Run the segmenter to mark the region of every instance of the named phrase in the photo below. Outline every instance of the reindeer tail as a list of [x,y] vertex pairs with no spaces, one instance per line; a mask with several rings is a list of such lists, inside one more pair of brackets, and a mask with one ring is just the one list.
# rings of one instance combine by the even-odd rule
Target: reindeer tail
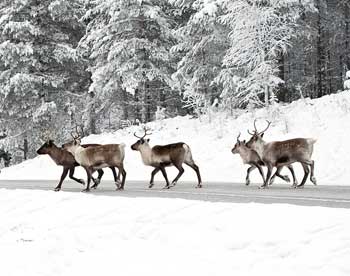
[[312,145],[316,143],[317,141],[317,139],[312,138],[308,138],[310,139],[307,139],[308,143]]

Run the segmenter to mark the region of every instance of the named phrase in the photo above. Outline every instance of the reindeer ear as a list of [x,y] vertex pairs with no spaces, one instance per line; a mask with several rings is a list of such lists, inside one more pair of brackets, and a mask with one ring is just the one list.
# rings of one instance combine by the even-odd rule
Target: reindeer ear
[[261,135],[261,138],[263,138],[264,134],[263,132]]
[[49,146],[52,146],[54,142],[53,140],[49,140],[48,142]]
[[150,138],[146,139],[146,142],[149,143],[150,139],[148,139]]
[[246,144],[246,140],[243,140],[243,144]]

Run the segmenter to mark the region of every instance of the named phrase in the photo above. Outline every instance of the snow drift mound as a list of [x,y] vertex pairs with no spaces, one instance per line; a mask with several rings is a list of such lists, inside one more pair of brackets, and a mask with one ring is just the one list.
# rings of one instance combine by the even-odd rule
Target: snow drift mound
[[[233,116],[221,113],[214,113],[198,119],[192,119],[188,116],[169,119],[153,122],[148,124],[153,133],[150,144],[164,144],[183,141],[190,145],[195,161],[199,165],[204,182],[211,181],[244,182],[247,167],[243,165],[238,155],[232,155],[231,150],[236,140],[238,133],[242,132],[242,139],[250,139],[246,129],[252,129],[254,119],[259,118],[258,124],[261,128],[265,128],[265,118],[273,122],[265,136],[266,141],[281,140],[298,137],[310,137],[318,139],[314,147],[315,173],[319,184],[329,184],[346,185],[350,176],[350,170],[347,170],[347,166],[350,162],[350,147],[348,143],[350,131],[350,93],[344,92],[338,94],[330,95],[314,100],[308,99],[303,99],[287,105],[277,104],[268,108],[252,110],[239,111]],[[148,182],[152,168],[143,166],[139,153],[131,150],[129,146],[135,142],[134,131],[140,131],[141,127],[134,126],[112,133],[106,133],[99,135],[92,135],[83,139],[83,143],[119,143],[124,142],[126,146],[126,160],[127,180],[144,180]],[[47,156],[39,156],[15,166],[1,170],[0,179],[59,179],[62,170]],[[187,166],[181,180],[187,180],[196,181],[195,172]],[[300,164],[296,164],[297,176],[300,183],[303,174]],[[252,175],[252,181],[261,182],[258,172],[254,171]],[[176,172],[175,168],[169,168],[169,178],[175,177]],[[85,172],[80,168],[77,172],[78,177],[85,177]],[[105,179],[112,179],[111,173],[106,169]],[[163,180],[161,174],[157,174],[156,180]]]

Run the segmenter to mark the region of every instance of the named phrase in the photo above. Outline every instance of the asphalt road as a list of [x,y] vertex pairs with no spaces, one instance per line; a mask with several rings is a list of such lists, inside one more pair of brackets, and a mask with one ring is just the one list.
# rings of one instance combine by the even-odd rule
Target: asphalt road
[[[276,184],[267,189],[259,189],[258,185],[252,184],[249,186],[239,183],[216,183],[212,182],[204,184],[202,189],[195,189],[195,183],[185,182],[180,182],[174,187],[168,190],[162,188],[165,184],[157,181],[152,189],[148,189],[148,183],[145,181],[127,181],[124,191],[116,191],[112,181],[102,181],[97,190],[93,190],[89,193],[96,195],[134,197],[150,197],[177,198],[218,202],[248,203],[252,202],[268,204],[275,203],[282,203],[307,206],[320,206],[338,208],[350,208],[350,186],[335,186],[323,185],[317,186],[307,185],[302,189],[292,189],[288,184],[280,185]],[[14,181],[0,180],[0,188],[13,189],[53,190],[58,181]],[[71,181],[64,181],[61,192],[67,191],[72,192],[80,192],[84,186]]]

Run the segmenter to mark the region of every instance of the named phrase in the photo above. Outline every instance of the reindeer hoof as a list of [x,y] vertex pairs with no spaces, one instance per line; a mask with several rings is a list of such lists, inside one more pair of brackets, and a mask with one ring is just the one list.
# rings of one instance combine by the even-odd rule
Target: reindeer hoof
[[117,191],[121,191],[125,189],[122,187],[117,187],[116,191],[117,189]]
[[93,181],[96,185],[100,184],[100,180],[98,177],[97,179],[93,179]]
[[268,186],[264,184],[260,186],[259,185],[259,189],[267,189],[268,187]]
[[148,188],[151,188],[155,185],[153,183],[150,183]]
[[203,187],[202,184],[198,184],[195,188],[202,188]]
[[91,186],[91,189],[96,189],[98,185],[94,184],[95,185]]
[[304,184],[300,184],[295,187],[299,189],[300,189],[304,188]]
[[53,190],[56,192],[60,191],[62,189],[59,187],[57,187]]
[[250,184],[250,181],[248,179],[245,184],[247,186],[251,185]]
[[122,183],[120,180],[117,180],[115,183],[115,185],[119,187]]
[[83,190],[81,191],[83,192],[90,192],[90,189],[85,189]]
[[166,185],[163,189],[170,189],[170,185]]
[[85,185],[85,181],[83,179],[79,179],[79,183],[83,185]]
[[311,177],[311,181],[316,187],[317,183],[316,178],[315,177]]

